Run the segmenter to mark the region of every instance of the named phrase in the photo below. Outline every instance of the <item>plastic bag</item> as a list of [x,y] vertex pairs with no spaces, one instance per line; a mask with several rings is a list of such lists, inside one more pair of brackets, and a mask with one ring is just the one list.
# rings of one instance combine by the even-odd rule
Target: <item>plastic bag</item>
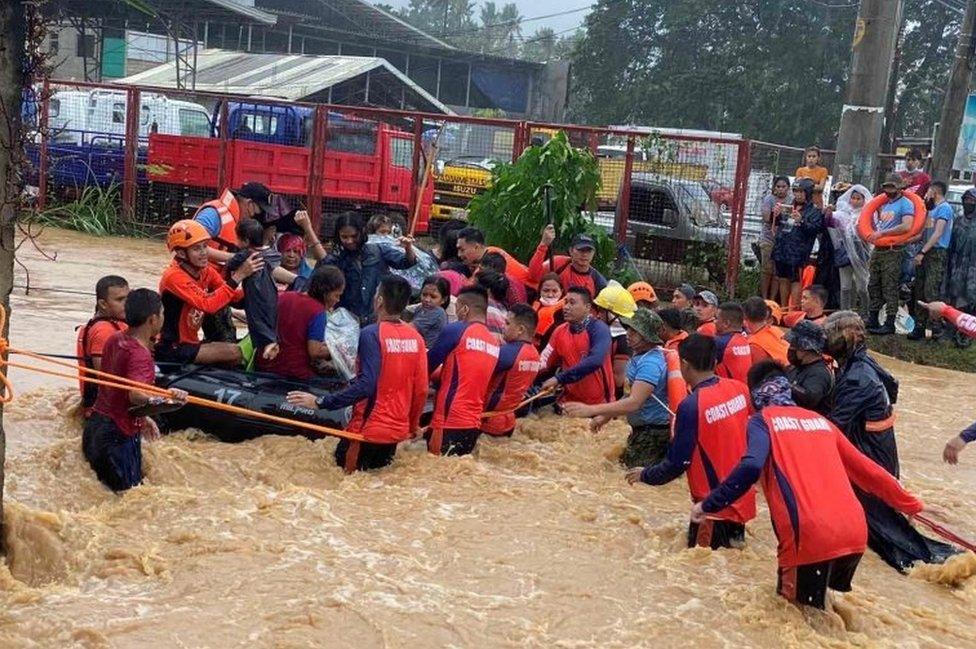
[[359,320],[350,312],[340,306],[328,314],[324,341],[329,349],[333,365],[338,373],[348,381],[355,377],[357,370],[358,341],[360,330]]
[[[389,272],[407,279],[416,295],[422,289],[423,281],[428,277],[438,272],[439,266],[437,259],[429,252],[414,244],[417,261],[413,266],[403,270],[393,269]],[[374,243],[384,246],[390,246],[401,247],[397,239],[389,235],[371,234],[368,238],[368,243]]]

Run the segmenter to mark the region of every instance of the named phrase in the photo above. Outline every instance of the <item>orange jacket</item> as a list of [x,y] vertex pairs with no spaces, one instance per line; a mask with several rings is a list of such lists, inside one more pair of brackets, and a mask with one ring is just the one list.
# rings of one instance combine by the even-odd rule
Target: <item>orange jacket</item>
[[770,358],[784,365],[788,364],[787,353],[789,345],[783,338],[783,333],[768,324],[755,332],[748,334],[747,338],[751,347],[753,363]]

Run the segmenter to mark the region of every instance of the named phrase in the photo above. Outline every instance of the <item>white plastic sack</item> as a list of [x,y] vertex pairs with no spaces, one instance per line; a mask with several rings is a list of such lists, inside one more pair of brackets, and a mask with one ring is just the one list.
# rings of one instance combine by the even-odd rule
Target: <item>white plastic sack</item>
[[338,373],[348,381],[355,377],[357,370],[356,366],[358,349],[358,340],[360,332],[359,320],[345,308],[338,307],[327,315],[327,323],[324,341],[329,349],[333,364]]

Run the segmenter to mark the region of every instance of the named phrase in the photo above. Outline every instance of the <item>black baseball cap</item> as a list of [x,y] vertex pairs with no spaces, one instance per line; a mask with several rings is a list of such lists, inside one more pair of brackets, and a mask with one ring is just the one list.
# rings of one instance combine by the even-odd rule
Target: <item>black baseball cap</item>
[[592,237],[586,234],[578,234],[573,239],[571,247],[574,249],[587,249],[595,250],[596,246]]
[[271,204],[273,195],[270,189],[263,184],[255,182],[250,182],[243,185],[233,193],[239,198],[245,198],[251,200],[258,206],[262,213],[268,214],[272,211]]

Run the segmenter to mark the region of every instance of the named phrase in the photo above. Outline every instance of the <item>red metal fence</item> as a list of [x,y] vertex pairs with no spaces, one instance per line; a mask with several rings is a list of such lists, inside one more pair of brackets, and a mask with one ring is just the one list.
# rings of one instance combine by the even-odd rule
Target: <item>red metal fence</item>
[[[750,178],[755,150],[743,139],[495,119],[283,101],[161,88],[51,81],[25,109],[26,122],[34,129],[27,154],[34,165],[27,182],[37,187],[37,210],[95,200],[114,205],[122,222],[144,230],[163,229],[224,189],[250,181],[262,182],[293,203],[307,208],[325,236],[329,236],[335,215],[345,210],[402,215],[405,221],[418,212],[418,232],[435,232],[444,220],[466,216],[467,201],[488,183],[492,164],[517,160],[524,150],[562,130],[574,146],[588,150],[597,158],[602,181],[593,218],[618,240],[621,264],[631,266],[660,288],[684,282],[733,291],[752,236],[745,220],[754,188]],[[421,191],[428,155],[436,147],[438,154],[431,164],[433,180]]]

